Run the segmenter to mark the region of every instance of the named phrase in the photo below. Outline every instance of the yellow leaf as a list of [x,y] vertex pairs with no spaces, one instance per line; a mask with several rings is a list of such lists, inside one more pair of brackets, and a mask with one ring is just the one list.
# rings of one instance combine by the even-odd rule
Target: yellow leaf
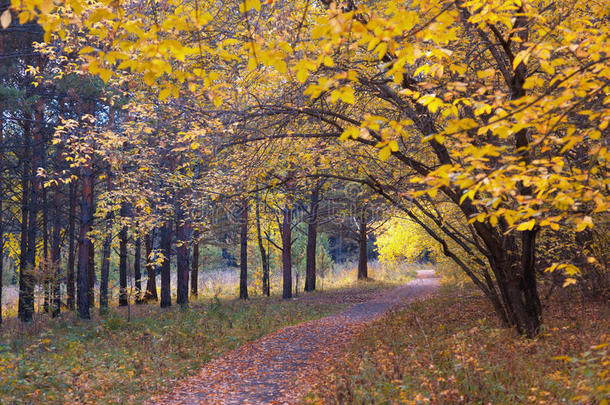
[[382,59],[385,55],[387,51],[387,46],[389,45],[385,42],[381,42],[376,48],[375,51],[377,54],[379,59]]
[[6,29],[11,24],[12,18],[11,13],[9,9],[8,9],[4,11],[0,17],[0,24],[3,29]]
[[563,285],[564,288],[570,285],[578,283],[577,282],[577,280],[573,278],[566,278]]
[[110,70],[106,69],[99,69],[98,74],[102,80],[106,83],[108,82],[112,74],[112,73]]
[[50,14],[52,10],[53,10],[55,6],[52,0],[44,0],[40,3],[39,7],[40,11],[45,14]]
[[527,63],[529,59],[530,55],[530,51],[529,49],[525,49],[525,50],[520,51],[515,57],[513,61],[513,69],[517,68],[521,62]]
[[593,228],[593,221],[591,217],[590,216],[586,216],[577,224],[576,228],[576,232],[580,232],[586,229],[587,228]]
[[348,104],[354,104],[355,100],[354,91],[351,87],[346,87],[342,89],[340,99],[344,102]]
[[349,138],[357,139],[359,135],[360,130],[356,127],[350,126],[344,130],[339,139],[342,141],[346,140]]
[[162,101],[168,98],[171,94],[171,88],[167,88],[167,87],[160,91],[159,95],[159,99]]
[[381,148],[379,154],[379,158],[383,161],[384,161],[388,160],[391,154],[391,150],[389,146],[385,146],[387,147]]
[[300,83],[304,83],[307,79],[309,73],[307,69],[301,69],[297,71],[297,79]]
[[244,0],[244,1],[240,3],[240,12],[244,13],[250,10],[255,9],[256,11],[260,11],[261,5],[260,1],[258,0]]
[[536,223],[535,219],[531,219],[530,221],[525,222],[518,225],[517,230],[520,231],[532,230]]

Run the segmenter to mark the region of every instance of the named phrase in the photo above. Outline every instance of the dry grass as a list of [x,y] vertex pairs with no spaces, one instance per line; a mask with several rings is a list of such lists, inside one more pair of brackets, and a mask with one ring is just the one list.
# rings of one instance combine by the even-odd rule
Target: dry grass
[[388,315],[362,331],[346,356],[334,366],[331,376],[319,382],[307,402],[330,404],[395,403],[418,404],[469,404],[473,403],[514,404],[601,403],[610,396],[608,344],[610,340],[610,313],[607,303],[599,301],[559,300],[549,302],[545,311],[545,323],[543,333],[536,340],[527,340],[516,335],[514,331],[500,328],[487,302],[471,290],[446,289],[436,297]]
[[[224,268],[215,270],[199,272],[198,282],[200,298],[211,299],[215,297],[229,299],[239,295],[239,270],[232,268]],[[356,282],[357,270],[357,263],[348,262],[333,266],[332,270],[318,278],[317,289],[321,290],[343,288],[349,287]],[[376,262],[369,262],[369,274],[372,279],[387,284],[399,284],[407,282],[413,277],[418,266],[405,264],[398,266],[389,267]],[[8,320],[17,316],[18,286],[4,286],[2,300],[2,311],[3,319]],[[271,278],[271,291],[273,295],[281,294],[282,282],[281,271],[273,271]],[[116,282],[111,281],[109,287],[109,300],[110,306],[115,306],[118,302],[119,288]],[[35,292],[35,308],[36,312],[42,311],[43,295],[38,287]],[[249,288],[250,296],[261,296],[260,287],[255,286],[251,276]],[[297,295],[302,293],[304,276],[297,277],[300,284],[296,285],[297,278],[295,274],[293,281]],[[129,293],[133,300],[135,289],[133,278],[128,278]],[[172,272],[171,283],[173,290],[177,282],[175,272]],[[160,276],[157,276],[156,285],[160,296]],[[66,296],[65,285],[62,285],[62,297]],[[40,320],[46,319],[46,316],[37,315],[36,318]],[[142,281],[142,288],[146,287],[146,276]],[[99,287],[96,283],[95,292],[99,291]],[[175,290],[172,298],[175,302]],[[96,294],[96,307],[98,298]]]
[[[266,297],[254,297],[247,302],[234,299],[200,297],[187,309],[173,308],[162,310],[156,304],[131,306],[127,308],[112,308],[107,316],[100,317],[97,310],[92,311],[92,321],[80,321],[71,313],[64,313],[59,319],[50,319],[38,313],[33,322],[25,326],[12,317],[0,329],[0,403],[136,403],[170,387],[177,381],[195,373],[208,361],[237,346],[288,325],[325,316],[344,308],[346,304],[363,300],[388,284],[373,282],[351,284],[348,288],[301,295],[295,300],[282,300],[278,296]],[[218,283],[228,281],[219,276]],[[218,293],[218,288],[209,290]]]
[[198,371],[205,362],[245,342],[250,341],[284,326],[320,317],[340,309],[342,305],[302,304],[296,301],[282,302],[276,298],[266,299],[254,299],[247,302],[236,300],[222,300],[200,301],[187,309],[174,308],[163,310],[153,305],[131,306],[131,321],[127,321],[127,310],[113,311],[106,317],[95,316],[90,322],[77,321],[72,314],[65,314],[62,318],[51,321],[38,321],[26,327],[22,325],[6,330],[0,341],[0,403],[135,403],[171,386],[174,382]]

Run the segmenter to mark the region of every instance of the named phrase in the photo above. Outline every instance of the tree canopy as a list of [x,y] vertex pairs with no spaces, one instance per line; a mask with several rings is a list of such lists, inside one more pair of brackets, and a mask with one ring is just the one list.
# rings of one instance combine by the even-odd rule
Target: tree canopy
[[[90,207],[82,215],[82,224],[108,218],[108,228],[81,228],[82,237],[99,233],[102,241],[112,227],[118,232],[132,232],[137,241],[156,228],[173,235],[179,248],[213,233],[219,205],[242,204],[246,240],[249,201],[265,193],[264,204],[275,207],[284,260],[289,272],[294,212],[307,212],[307,218],[317,217],[302,198],[323,179],[355,183],[368,188],[383,204],[375,208],[402,219],[383,225],[403,234],[417,226],[418,241],[434,245],[428,251],[444,254],[482,290],[503,322],[529,337],[537,335],[543,318],[537,283],[543,272],[564,272],[563,285],[570,285],[590,269],[605,271],[607,260],[594,236],[608,230],[610,85],[609,4],[605,1],[496,0],[330,1],[206,1],[24,0],[2,10],[0,24],[7,31],[34,20],[45,32],[35,45],[39,61],[27,61],[26,78],[34,84],[29,96],[34,98],[38,88],[64,91],[79,107],[50,113],[50,107],[30,102],[33,112],[62,121],[54,129],[53,141],[58,155],[69,157],[70,170],[46,168],[45,188],[75,176],[93,188],[96,167],[104,167],[108,184],[97,206],[82,192]],[[561,241],[567,235],[584,247],[579,253],[542,259],[541,240]],[[187,262],[178,262],[179,287],[188,280]],[[386,239],[381,242],[386,250],[401,241]],[[290,296],[291,285],[284,285],[284,297]],[[171,236],[164,249],[171,256]],[[417,254],[405,249],[404,258]]]

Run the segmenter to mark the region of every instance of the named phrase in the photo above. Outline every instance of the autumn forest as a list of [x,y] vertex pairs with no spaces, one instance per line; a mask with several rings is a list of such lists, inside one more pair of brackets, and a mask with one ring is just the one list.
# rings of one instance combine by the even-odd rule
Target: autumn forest
[[151,404],[284,403],[341,404],[606,403],[610,397],[609,346],[610,158],[610,4],[603,0],[412,0],[408,1],[252,0],[0,0],[0,403],[147,403]]

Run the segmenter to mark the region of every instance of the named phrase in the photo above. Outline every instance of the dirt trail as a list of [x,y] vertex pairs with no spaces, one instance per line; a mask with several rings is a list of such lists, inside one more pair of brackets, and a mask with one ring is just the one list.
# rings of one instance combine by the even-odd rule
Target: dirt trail
[[435,291],[438,285],[438,281],[431,270],[418,271],[418,278],[409,283],[392,290],[381,291],[375,299],[354,305],[344,311],[328,317],[287,327],[242,346],[207,364],[199,374],[181,383],[170,394],[150,399],[150,404],[294,404],[308,391],[308,376],[323,372],[329,361],[339,355],[354,336],[358,328],[373,320],[392,309],[423,298]]

